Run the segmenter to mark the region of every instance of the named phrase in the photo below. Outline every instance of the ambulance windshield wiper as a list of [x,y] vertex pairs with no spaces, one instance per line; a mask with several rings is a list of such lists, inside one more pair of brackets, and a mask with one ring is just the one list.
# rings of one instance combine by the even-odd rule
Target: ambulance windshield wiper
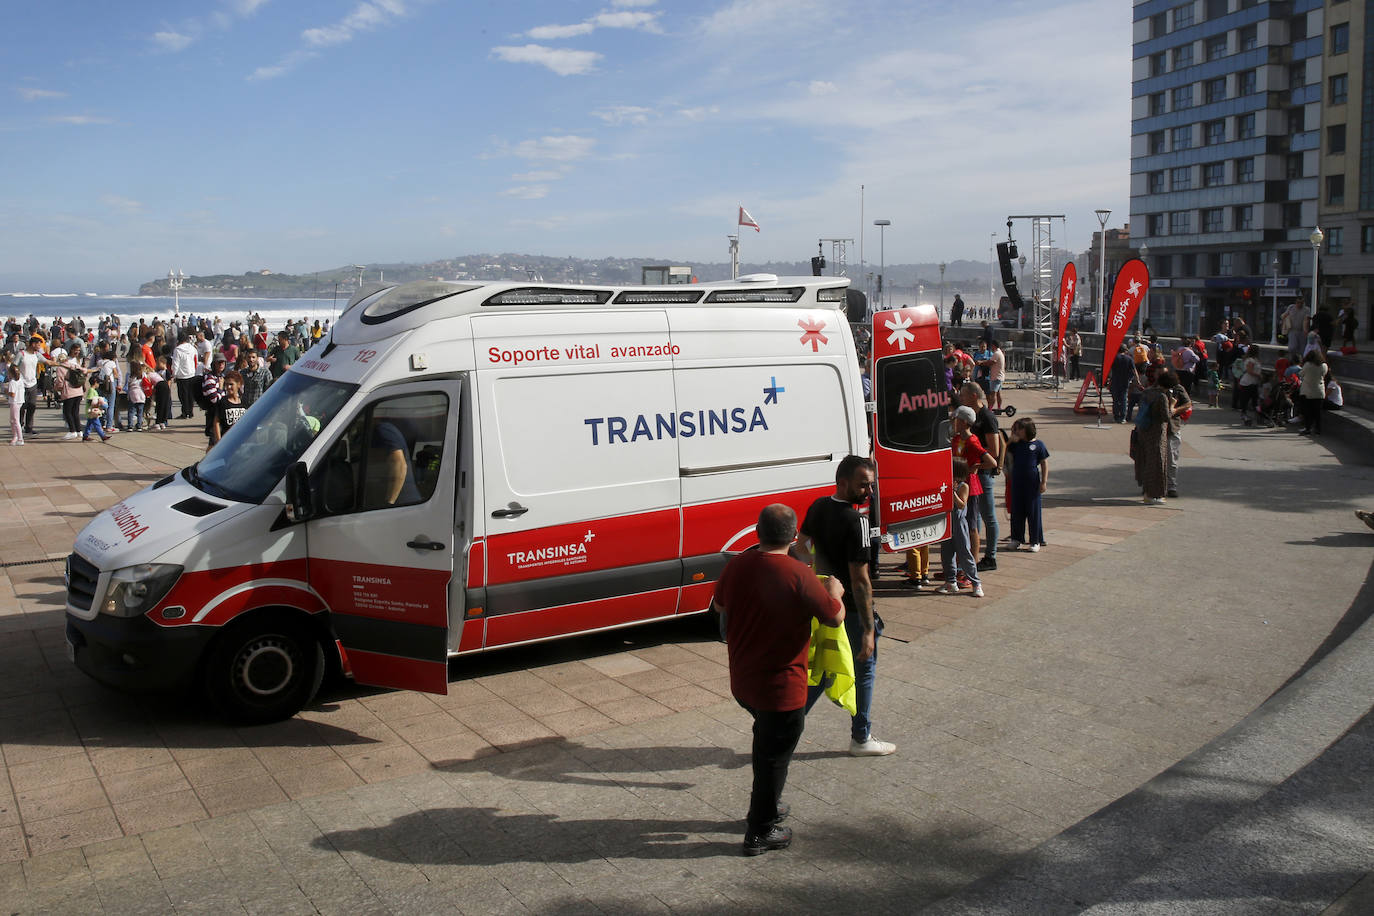
[[224,498],[234,498],[231,493],[224,488],[204,478],[198,473],[198,462],[187,468],[188,479],[191,484],[205,492]]

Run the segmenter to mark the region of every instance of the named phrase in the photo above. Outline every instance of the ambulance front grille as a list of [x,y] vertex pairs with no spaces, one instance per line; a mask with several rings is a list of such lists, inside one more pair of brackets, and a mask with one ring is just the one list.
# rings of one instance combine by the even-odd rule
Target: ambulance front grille
[[67,589],[67,601],[70,606],[87,611],[91,610],[95,597],[99,575],[99,569],[75,552],[68,556],[66,569]]

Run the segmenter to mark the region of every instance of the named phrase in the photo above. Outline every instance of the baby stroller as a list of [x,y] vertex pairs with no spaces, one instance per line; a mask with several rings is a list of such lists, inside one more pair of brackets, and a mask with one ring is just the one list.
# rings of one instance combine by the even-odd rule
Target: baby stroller
[[1285,424],[1296,414],[1295,399],[1298,389],[1298,381],[1291,376],[1285,376],[1266,383],[1262,388],[1256,413],[1256,425],[1268,428]]
[[40,364],[37,371],[37,385],[39,392],[45,400],[45,406],[51,408],[59,401],[55,384],[55,371],[47,366]]

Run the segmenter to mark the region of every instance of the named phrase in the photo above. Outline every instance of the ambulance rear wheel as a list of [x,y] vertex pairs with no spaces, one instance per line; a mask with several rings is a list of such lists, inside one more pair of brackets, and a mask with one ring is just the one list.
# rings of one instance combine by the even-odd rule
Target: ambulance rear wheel
[[306,626],[293,621],[275,621],[259,618],[229,628],[218,638],[207,659],[205,687],[210,701],[221,714],[233,721],[252,724],[279,721],[295,715],[314,697],[323,679],[325,664],[322,646]]

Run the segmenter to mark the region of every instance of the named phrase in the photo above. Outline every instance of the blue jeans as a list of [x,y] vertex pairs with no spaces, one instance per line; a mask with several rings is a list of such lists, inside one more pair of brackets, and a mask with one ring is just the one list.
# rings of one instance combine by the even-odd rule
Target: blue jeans
[[[866,661],[860,662],[856,659],[863,645],[863,629],[861,616],[856,612],[847,612],[844,625],[855,660],[856,713],[851,719],[851,739],[860,742],[867,741],[871,734],[871,706],[876,675],[877,642],[883,631],[882,618],[874,611],[874,652]],[[819,686],[809,686],[805,710],[807,714],[824,692],[827,684],[824,680]]]
[[127,416],[127,428],[132,429],[137,429],[142,426],[146,401],[137,403],[130,402],[128,407]]
[[101,417],[92,417],[87,420],[83,435],[83,439],[89,439],[93,433],[103,439],[107,436],[104,431]]
[[984,557],[992,559],[996,557],[999,529],[995,506],[994,477],[988,471],[977,471],[984,492],[969,503],[971,510],[976,500],[977,510],[968,512],[968,527],[971,532],[978,532],[980,519],[987,535],[983,540]]

